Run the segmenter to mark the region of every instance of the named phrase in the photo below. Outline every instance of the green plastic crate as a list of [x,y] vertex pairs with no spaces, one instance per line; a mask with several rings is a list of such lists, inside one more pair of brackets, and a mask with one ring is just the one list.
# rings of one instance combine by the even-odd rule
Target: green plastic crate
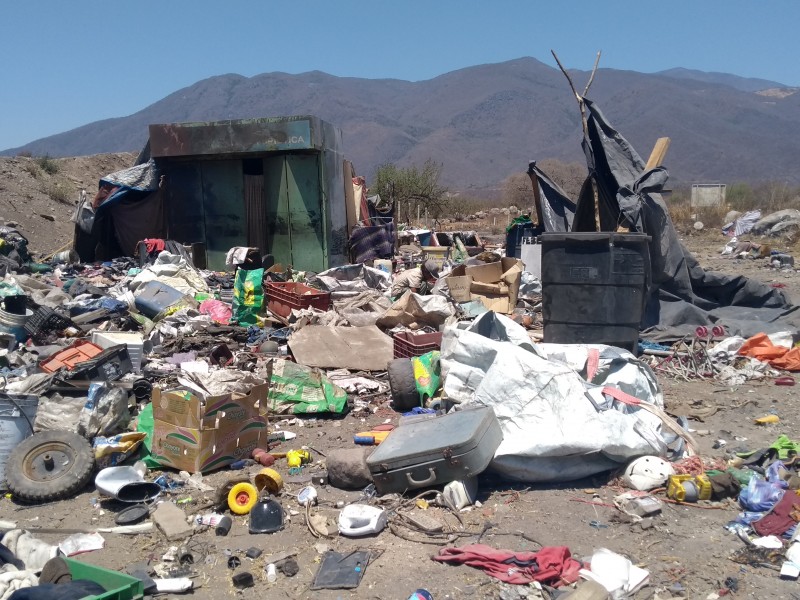
[[89,563],[84,563],[73,559],[65,558],[74,581],[80,579],[93,581],[104,587],[108,591],[99,595],[87,596],[82,600],[139,600],[144,598],[144,586],[141,580],[123,573],[106,569]]

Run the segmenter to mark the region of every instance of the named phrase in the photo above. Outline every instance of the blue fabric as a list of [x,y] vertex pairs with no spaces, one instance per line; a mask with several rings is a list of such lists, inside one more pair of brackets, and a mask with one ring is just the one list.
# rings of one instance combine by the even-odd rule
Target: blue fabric
[[11,594],[8,600],[80,600],[89,596],[103,595],[106,591],[102,586],[92,581],[84,580],[76,580],[69,583],[63,584],[44,584],[33,587],[18,590]]

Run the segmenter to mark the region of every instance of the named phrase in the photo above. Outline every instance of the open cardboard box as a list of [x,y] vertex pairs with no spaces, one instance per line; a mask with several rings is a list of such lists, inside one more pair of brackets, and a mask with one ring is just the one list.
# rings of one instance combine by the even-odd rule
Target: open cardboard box
[[205,473],[228,465],[237,460],[249,458],[253,450],[267,441],[268,384],[255,386],[246,394],[230,393],[206,398],[205,402],[193,392],[183,388],[164,391],[154,387],[152,396],[154,425],[152,455],[161,465],[194,473]]
[[473,300],[480,300],[488,310],[509,315],[516,306],[521,278],[521,274],[524,269],[522,261],[515,258],[504,257],[498,262],[474,266],[458,265],[446,278],[451,297],[457,302],[467,302]]

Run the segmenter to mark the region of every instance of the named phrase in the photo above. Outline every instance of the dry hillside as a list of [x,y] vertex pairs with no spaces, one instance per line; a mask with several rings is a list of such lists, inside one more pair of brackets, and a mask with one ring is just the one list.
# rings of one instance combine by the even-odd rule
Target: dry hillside
[[36,256],[52,254],[71,243],[74,227],[71,218],[80,199],[81,189],[91,198],[97,192],[99,179],[103,176],[134,164],[136,155],[132,153],[115,153],[57,159],[24,157],[0,158],[0,224],[15,227],[28,238],[30,251]]

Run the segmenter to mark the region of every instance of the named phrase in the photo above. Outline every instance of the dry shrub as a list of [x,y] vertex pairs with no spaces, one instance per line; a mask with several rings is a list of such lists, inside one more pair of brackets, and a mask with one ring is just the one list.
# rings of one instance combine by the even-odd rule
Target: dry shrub
[[65,204],[72,204],[71,199],[72,194],[71,193],[67,186],[59,182],[49,182],[42,187],[42,192],[54,201]]
[[60,167],[58,163],[48,155],[35,159],[39,167],[45,172],[51,175],[54,175],[58,173],[60,169]]
[[22,169],[30,174],[34,179],[38,179],[42,174],[42,172],[40,168],[35,162],[31,161],[27,161],[23,164]]

